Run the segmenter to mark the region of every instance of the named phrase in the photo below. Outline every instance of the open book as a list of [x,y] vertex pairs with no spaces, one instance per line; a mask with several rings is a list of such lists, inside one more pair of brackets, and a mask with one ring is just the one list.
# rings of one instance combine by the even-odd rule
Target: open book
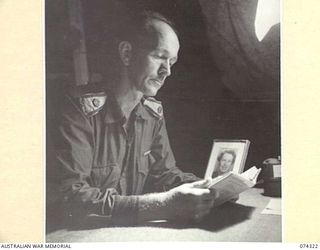
[[252,187],[256,184],[258,176],[262,169],[257,169],[256,167],[252,167],[245,172],[238,174],[233,172],[229,172],[223,175],[217,177],[213,179],[210,185],[210,189],[214,189],[219,192],[219,196],[216,201],[214,206],[218,206],[231,199],[240,193]]

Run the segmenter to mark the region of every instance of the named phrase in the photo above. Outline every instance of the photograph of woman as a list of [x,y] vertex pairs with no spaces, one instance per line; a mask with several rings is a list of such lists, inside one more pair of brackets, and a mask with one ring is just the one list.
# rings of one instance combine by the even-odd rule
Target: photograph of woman
[[233,170],[234,163],[236,158],[236,154],[234,150],[230,149],[226,149],[221,151],[217,158],[217,167],[216,165],[215,170],[213,173],[212,178],[222,175]]

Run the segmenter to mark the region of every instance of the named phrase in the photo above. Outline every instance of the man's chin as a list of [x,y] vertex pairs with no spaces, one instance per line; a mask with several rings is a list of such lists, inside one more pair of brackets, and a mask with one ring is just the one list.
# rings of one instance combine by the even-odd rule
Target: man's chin
[[144,92],[144,96],[149,97],[153,97],[157,95],[158,90],[148,90]]

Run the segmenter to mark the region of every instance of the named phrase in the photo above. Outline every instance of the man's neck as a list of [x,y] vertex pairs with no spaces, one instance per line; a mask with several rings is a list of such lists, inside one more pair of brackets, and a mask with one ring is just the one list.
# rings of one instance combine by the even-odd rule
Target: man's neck
[[128,81],[125,82],[123,81],[119,84],[117,84],[114,90],[114,94],[118,104],[121,110],[127,119],[129,118],[131,113],[136,106],[140,101],[143,96],[143,94],[135,89]]

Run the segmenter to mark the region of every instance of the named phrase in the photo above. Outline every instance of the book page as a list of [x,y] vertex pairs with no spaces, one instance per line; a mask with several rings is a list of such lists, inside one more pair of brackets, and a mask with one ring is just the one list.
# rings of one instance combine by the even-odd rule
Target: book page
[[253,187],[256,183],[257,178],[261,170],[256,168],[257,167],[253,167],[248,170],[240,175],[235,173],[231,172],[228,173],[213,179],[210,188],[213,189],[217,190],[219,192],[219,196],[215,204],[215,206],[217,206],[227,201],[249,188]]
[[215,206],[221,205],[223,203],[229,200],[238,194],[244,191],[250,187],[245,179],[240,176],[236,175],[232,173],[228,173],[230,174],[224,176],[221,178],[217,178],[218,182],[213,183],[210,188],[214,189],[219,192],[219,196],[217,200],[216,201]]
[[258,175],[259,175],[261,171],[261,167],[260,169],[258,169],[254,166],[252,167],[246,171],[241,174],[240,175],[244,178],[254,183],[255,184],[256,184]]

